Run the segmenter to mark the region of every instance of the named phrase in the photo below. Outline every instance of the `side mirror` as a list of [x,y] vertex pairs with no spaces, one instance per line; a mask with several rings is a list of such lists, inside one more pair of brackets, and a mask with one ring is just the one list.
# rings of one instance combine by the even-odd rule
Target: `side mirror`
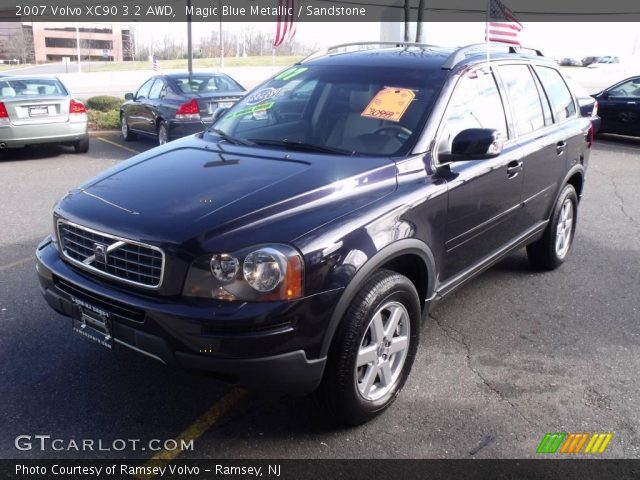
[[229,108],[225,107],[218,107],[214,112],[212,116],[212,120],[215,122],[217,120],[229,110]]
[[126,101],[127,100],[134,100],[134,94],[132,93],[126,93],[124,97]]
[[503,147],[503,142],[502,135],[499,131],[492,129],[487,129],[474,128],[464,130],[457,134],[452,141],[451,153],[440,154],[440,158],[441,162],[450,162],[487,159],[496,157],[501,154]]

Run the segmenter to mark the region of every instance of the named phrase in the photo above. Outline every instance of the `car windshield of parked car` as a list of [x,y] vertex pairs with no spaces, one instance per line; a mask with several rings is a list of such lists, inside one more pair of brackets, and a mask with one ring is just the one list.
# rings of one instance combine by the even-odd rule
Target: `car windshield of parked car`
[[432,108],[434,99],[447,75],[438,71],[430,72],[413,68],[399,68],[379,66],[299,65],[286,70],[260,86],[234,105],[214,126],[213,131],[244,142],[276,148],[301,149],[347,154],[378,155],[403,155],[409,152],[416,140]]
[[8,99],[16,97],[30,97],[50,95],[67,95],[66,91],[60,82],[54,79],[37,79],[0,79],[0,99]]
[[614,87],[608,91],[608,95],[611,97],[640,98],[640,77],[639,77],[624,82]]
[[229,78],[219,75],[186,75],[183,77],[172,77],[180,92],[187,94],[203,94],[223,92],[234,92],[241,91],[244,89]]

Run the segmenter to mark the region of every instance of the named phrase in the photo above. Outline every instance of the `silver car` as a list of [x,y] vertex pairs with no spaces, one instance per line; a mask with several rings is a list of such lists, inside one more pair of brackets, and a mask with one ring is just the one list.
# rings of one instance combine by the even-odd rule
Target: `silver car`
[[86,153],[89,147],[88,124],[87,113],[84,104],[72,98],[63,83],[55,77],[25,77],[12,76],[0,78],[0,149],[18,147],[36,144],[65,144],[74,146],[76,153]]

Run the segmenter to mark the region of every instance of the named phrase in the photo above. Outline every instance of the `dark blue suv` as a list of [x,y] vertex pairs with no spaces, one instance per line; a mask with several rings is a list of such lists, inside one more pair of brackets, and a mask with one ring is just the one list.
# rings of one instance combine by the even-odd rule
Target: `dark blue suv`
[[433,303],[516,249],[525,247],[534,267],[554,269],[566,259],[573,239],[592,138],[590,120],[580,116],[577,101],[554,63],[537,52],[492,45],[488,61],[485,44],[456,50],[413,44],[348,44],[313,55],[257,87],[229,110],[215,112],[216,121],[210,130],[145,152],[95,177],[60,200],[54,209],[53,232],[37,249],[39,279],[45,300],[57,311],[71,318],[74,331],[108,348],[127,347],[165,363],[211,372],[221,379],[253,387],[293,392],[318,391],[339,419],[352,424],[363,422],[387,408],[405,383],[417,351],[421,325]]

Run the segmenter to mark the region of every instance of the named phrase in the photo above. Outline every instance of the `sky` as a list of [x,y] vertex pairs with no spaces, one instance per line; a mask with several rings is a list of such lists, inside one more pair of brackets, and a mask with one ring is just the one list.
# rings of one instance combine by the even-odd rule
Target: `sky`
[[[521,40],[523,45],[539,49],[547,56],[555,58],[608,55],[627,56],[634,52],[640,55],[640,23],[606,22],[593,23],[545,22],[524,22]],[[297,27],[296,39],[302,43],[319,48],[341,43],[370,40],[375,41],[380,40],[381,25],[377,22],[325,23],[300,22]],[[457,46],[484,41],[484,22],[426,22],[424,26],[425,36],[424,43],[446,46]],[[152,23],[136,23],[136,29],[140,38],[151,38],[155,36],[157,41],[162,36],[168,34],[186,38],[186,23]],[[193,42],[218,30],[218,23],[193,22]],[[247,25],[242,23],[228,22],[223,24],[223,31],[240,33]],[[250,28],[267,32],[275,28],[273,24],[265,23],[253,23]],[[401,34],[401,24],[395,24],[386,28]]]

